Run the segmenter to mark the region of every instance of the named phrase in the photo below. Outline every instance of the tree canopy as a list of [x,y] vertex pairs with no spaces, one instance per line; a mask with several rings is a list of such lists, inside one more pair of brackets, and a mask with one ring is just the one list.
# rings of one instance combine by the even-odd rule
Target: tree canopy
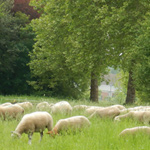
[[129,80],[130,88],[138,87],[134,84],[139,77],[133,78],[136,76],[131,72],[138,64],[135,56],[140,55],[135,48],[137,38],[141,34],[138,32],[141,27],[140,23],[145,20],[145,16],[149,10],[149,6],[148,1],[116,1],[98,0],[91,1],[87,0],[73,1],[59,1],[50,0],[49,2],[43,0],[37,1],[33,1],[32,6],[42,6],[41,12],[43,12],[40,18],[33,21],[32,26],[36,34],[36,43],[33,51],[31,54],[30,68],[34,75],[40,79],[33,83],[38,87],[46,86],[50,88],[54,88],[58,86],[64,87],[63,95],[67,88],[78,89],[79,92],[84,91],[89,85],[90,81],[96,83],[93,87],[98,86],[98,82],[105,72],[108,66],[120,67],[125,71],[129,71],[131,81],[136,80],[132,84]]
[[[108,66],[112,64],[119,55],[120,53],[119,49],[113,49],[111,44],[108,46],[107,40],[109,36],[105,28],[105,24],[108,14],[110,17],[109,7],[105,2],[101,1],[62,1],[57,1],[51,0],[44,5],[44,11],[40,18],[32,21],[32,25],[35,32],[37,34],[33,52],[31,55],[31,60],[30,65],[31,69],[35,76],[40,77],[41,81],[36,82],[41,86],[47,83],[51,88],[56,85],[62,85],[71,89],[68,83],[73,87],[73,90],[78,88],[79,92],[86,89],[83,87],[89,87],[90,79],[94,79],[99,80],[101,75],[103,75]],[[43,3],[42,0],[37,3]],[[67,83],[66,78],[68,81]]]
[[31,88],[29,86],[26,81],[31,79],[29,67],[27,65],[28,61],[29,63],[29,58],[28,54],[31,49],[32,49],[34,33],[31,30],[29,26],[25,28],[24,28],[29,21],[28,16],[20,12],[13,14],[11,12],[13,5],[12,1],[7,0],[7,1],[0,0],[0,7],[1,7],[0,11],[2,15],[0,15],[0,67],[0,82],[1,84],[0,89],[0,93],[3,94],[25,94],[29,93]]

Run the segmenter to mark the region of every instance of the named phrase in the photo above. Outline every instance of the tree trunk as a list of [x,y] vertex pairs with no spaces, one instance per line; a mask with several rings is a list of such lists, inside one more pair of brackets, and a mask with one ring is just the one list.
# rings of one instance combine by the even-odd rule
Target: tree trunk
[[129,72],[129,78],[128,82],[127,93],[126,102],[124,103],[129,104],[130,102],[130,104],[134,103],[135,99],[135,90],[133,82],[133,76],[132,78],[133,73],[131,69]]
[[98,80],[93,72],[92,74],[91,72],[91,83],[90,96],[90,100],[94,102],[98,102]]

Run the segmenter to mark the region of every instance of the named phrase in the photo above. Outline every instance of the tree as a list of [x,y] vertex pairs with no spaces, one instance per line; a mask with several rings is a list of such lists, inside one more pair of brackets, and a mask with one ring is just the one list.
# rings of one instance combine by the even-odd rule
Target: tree
[[133,47],[136,45],[136,39],[139,35],[138,29],[139,31],[141,27],[140,22],[141,22],[146,19],[144,18],[146,14],[149,10],[149,1],[145,1],[139,0],[137,1],[121,1],[120,5],[115,4],[117,5],[115,6],[112,12],[112,17],[109,18],[112,20],[114,19],[114,21],[111,21],[112,23],[110,30],[114,29],[113,30],[115,31],[114,38],[114,48],[117,49],[121,49],[122,53],[120,61],[120,67],[124,70],[129,72],[129,76],[128,87],[127,92],[126,103],[133,103],[135,100],[135,83],[138,81],[136,80],[135,82],[134,74],[134,69],[136,65],[137,59],[135,56],[136,51],[138,50]]
[[[36,39],[37,42],[35,43],[33,52],[31,54],[31,60],[32,60],[29,65],[34,76],[39,79],[30,83],[31,84],[37,89],[48,91],[52,91],[54,94],[66,96],[73,97],[77,98],[79,96],[84,92],[87,87],[88,83],[88,80],[83,71],[75,71],[69,68],[66,56],[68,54],[70,45],[66,44],[64,39],[69,37],[68,36],[69,32],[68,31],[68,25],[66,21],[60,18],[65,14],[65,10],[62,8],[61,10],[61,5],[65,2],[61,2],[56,1],[55,3],[50,2],[52,7],[51,12],[49,12],[48,7],[45,6],[43,15],[38,19],[32,21],[32,25],[34,29],[34,30],[37,34]],[[54,10],[56,9],[56,7],[58,11]]]
[[29,15],[30,19],[33,19],[41,17],[40,16],[40,14],[35,10],[34,9],[34,8],[29,5],[30,1],[31,0],[14,0],[14,5],[12,9],[12,12],[16,13],[17,12],[21,12],[27,14],[25,15]]
[[138,29],[139,35],[136,39],[136,44],[134,45],[134,49],[136,49],[135,56],[136,60],[136,64],[134,69],[134,73],[133,76],[136,82],[134,83],[135,85],[135,89],[136,89],[138,93],[138,97],[140,98],[140,101],[144,101],[149,102],[150,100],[150,80],[150,75],[149,77],[150,71],[150,64],[149,66],[150,60],[150,48],[149,50],[150,44],[149,45],[150,36],[149,38],[150,33],[149,29],[150,23],[150,16],[149,11],[145,16],[143,21],[140,22],[141,29],[140,27],[139,31]]
[[[109,11],[109,6],[103,1],[90,1],[86,0],[80,1],[56,1],[52,0],[47,3],[43,0],[36,2],[32,4],[36,6],[44,3],[43,13],[39,19],[33,21],[32,25],[34,29],[37,34],[36,39],[36,43],[34,46],[34,50],[31,54],[31,59],[30,66],[32,71],[34,75],[39,77],[43,81],[37,81],[40,86],[46,84],[51,87],[55,86],[61,83],[66,84],[69,88],[68,82],[63,82],[67,80],[72,81],[73,87],[80,88],[79,92],[82,91],[83,87],[87,87],[89,85],[89,81],[91,78],[91,95],[90,97],[92,101],[98,101],[98,85],[100,77],[105,73],[107,66],[114,62],[120,53],[119,49],[114,51],[113,44],[106,42],[109,37],[106,31],[105,26],[109,26],[104,22],[109,21],[107,16],[111,15]],[[85,84],[86,86],[80,86]]]
[[16,13],[14,16],[11,12],[13,5],[8,0],[4,1],[0,0],[2,7],[1,11],[3,15],[0,16],[0,68],[0,82],[1,84],[0,89],[0,93],[3,94],[25,94],[30,93],[31,89],[31,88],[27,83],[26,81],[31,79],[29,67],[27,65],[29,58],[28,54],[29,52],[32,48],[34,35],[29,26],[25,28],[24,28],[29,21],[28,17],[24,14],[20,13]]

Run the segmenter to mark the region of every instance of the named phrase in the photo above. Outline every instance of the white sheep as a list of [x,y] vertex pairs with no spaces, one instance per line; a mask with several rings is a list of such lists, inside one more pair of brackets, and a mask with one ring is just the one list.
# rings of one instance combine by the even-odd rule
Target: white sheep
[[29,109],[33,108],[33,104],[30,102],[23,102],[19,103],[15,103],[19,105],[25,109]]
[[72,111],[72,106],[66,101],[62,101],[60,102],[59,102],[55,104],[51,107],[51,112],[55,114],[58,113],[71,113]]
[[142,111],[144,109],[140,108],[136,108],[132,107],[134,108],[127,108],[120,110],[121,114],[123,114],[127,113],[131,111]]
[[37,110],[50,110],[51,108],[50,104],[47,102],[40,102],[42,103],[38,103],[36,107]]
[[97,106],[92,106],[90,107],[85,110],[85,114],[86,113],[89,115],[93,114],[94,112],[98,110],[101,110],[105,107]]
[[4,106],[0,106],[0,116],[4,118],[5,121],[6,117],[18,118],[17,117],[17,116],[24,113],[24,109],[20,106],[16,104],[11,104],[13,105]]
[[16,128],[15,131],[12,131],[12,135],[10,136],[14,136],[16,135],[20,138],[23,133],[29,134],[28,135],[29,140],[28,143],[31,144],[32,136],[34,132],[40,132],[40,136],[41,136],[40,140],[41,142],[43,135],[43,131],[44,131],[46,127],[47,128],[49,132],[50,131],[52,130],[53,123],[53,119],[51,115],[47,112],[41,111],[37,112],[35,112],[28,114],[24,115],[22,119]]
[[64,119],[60,119],[56,124],[52,131],[50,131],[46,134],[49,134],[53,136],[54,135],[61,133],[63,131],[71,130],[74,131],[81,129],[85,127],[89,127],[91,123],[90,122],[85,116],[75,116],[68,118]]
[[150,107],[148,106],[135,106],[137,107],[132,107],[123,109],[121,110],[121,114],[124,114],[131,111],[150,111]]
[[144,133],[150,135],[150,127],[146,126],[141,126],[137,127],[129,128],[123,130],[119,135],[120,136],[133,135],[135,135],[137,133]]
[[108,107],[116,107],[120,110],[126,109],[123,105],[117,104],[113,105]]
[[105,107],[101,109],[97,109],[89,118],[91,118],[95,116],[102,118],[113,118],[119,115],[120,114],[120,110],[116,107]]
[[75,105],[74,107],[73,105],[73,110],[84,110],[90,107],[91,106],[83,105]]
[[117,116],[113,119],[116,121],[119,121],[123,118],[130,118],[135,119],[139,121],[144,123],[145,124],[149,124],[150,122],[150,111],[132,111],[128,112],[128,113],[123,115]]
[[0,106],[5,106],[12,105],[12,103],[8,102],[1,104]]

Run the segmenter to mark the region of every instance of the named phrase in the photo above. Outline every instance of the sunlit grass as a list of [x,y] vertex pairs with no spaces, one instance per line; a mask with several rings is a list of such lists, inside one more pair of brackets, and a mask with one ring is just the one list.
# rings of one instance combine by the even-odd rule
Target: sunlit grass
[[[142,134],[138,134],[135,136],[129,136],[125,138],[122,138],[118,136],[120,132],[126,128],[129,128],[137,126],[142,126],[143,124],[135,121],[126,119],[127,120],[123,120],[120,122],[116,122],[112,120],[108,119],[102,119],[95,117],[91,119],[90,118],[91,124],[92,125],[88,128],[83,129],[81,132],[79,131],[75,133],[64,134],[56,136],[55,138],[51,137],[47,134],[46,135],[47,130],[44,131],[44,135],[43,140],[39,143],[40,138],[40,134],[38,133],[34,133],[32,139],[32,144],[28,146],[28,136],[24,133],[20,139],[15,138],[15,139],[11,137],[11,131],[15,130],[15,129],[21,118],[18,118],[18,120],[10,119],[12,120],[7,120],[3,121],[1,118],[0,123],[0,139],[1,143],[0,148],[2,150],[42,150],[40,149],[47,150],[49,149],[54,150],[149,150],[150,144],[149,139],[150,141],[150,136]],[[1,95],[0,100],[4,102],[15,99],[19,100],[20,98],[22,101],[27,100],[34,100],[35,104],[33,109],[29,110],[26,110],[25,113],[28,113],[36,111],[35,107],[37,102],[46,101],[51,102],[55,102],[59,100],[50,98],[22,97],[2,97]],[[87,115],[82,111],[73,111],[72,114],[62,115],[64,114],[59,114],[53,115],[54,125],[59,119],[77,115]],[[82,101],[71,101],[73,100],[69,101],[72,105],[82,104]],[[96,105],[95,103],[91,103],[87,102],[84,101],[84,104],[89,105]]]

